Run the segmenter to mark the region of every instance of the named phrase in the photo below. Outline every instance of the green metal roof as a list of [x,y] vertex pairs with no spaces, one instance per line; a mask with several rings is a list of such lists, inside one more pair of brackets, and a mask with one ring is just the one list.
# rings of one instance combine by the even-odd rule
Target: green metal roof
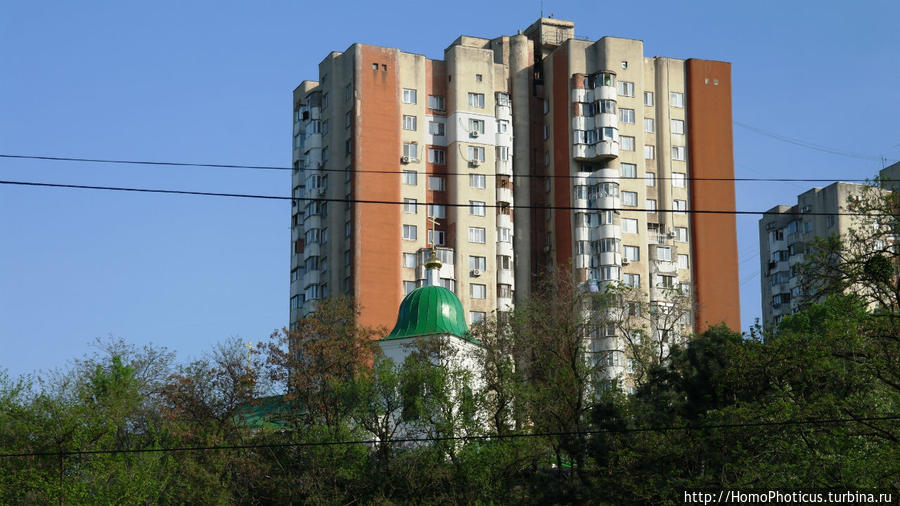
[[450,334],[464,339],[471,340],[465,320],[463,308],[455,294],[448,289],[438,286],[423,286],[409,293],[403,300],[400,307],[397,322],[392,332],[383,339],[387,340],[438,334]]

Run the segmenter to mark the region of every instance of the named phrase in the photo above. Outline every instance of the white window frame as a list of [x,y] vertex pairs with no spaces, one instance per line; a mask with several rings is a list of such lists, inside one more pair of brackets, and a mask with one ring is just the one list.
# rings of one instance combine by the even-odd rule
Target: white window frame
[[477,189],[484,189],[486,186],[486,176],[483,174],[469,174],[469,187]]
[[410,185],[417,185],[417,172],[413,170],[404,170],[401,175],[403,184]]
[[635,151],[635,137],[631,136],[620,136],[620,146],[623,151]]
[[672,146],[672,159],[678,161],[686,161],[686,150],[684,146]]
[[427,189],[434,191],[445,191],[445,178],[441,176],[427,176]]
[[671,119],[671,133],[678,135],[684,134],[685,130],[684,128],[685,122],[679,119]]
[[402,93],[402,103],[407,104],[417,104],[417,90],[415,89],[403,88]]
[[655,159],[655,146],[653,145],[644,145],[644,159],[648,160],[652,160]]
[[681,214],[685,214],[687,210],[687,200],[673,200],[673,210],[677,213]]
[[634,207],[638,205],[638,196],[637,192],[625,191],[621,192],[622,198],[622,205],[627,206]]
[[417,199],[411,198],[404,198],[403,209],[404,214],[417,214]]
[[439,137],[445,136],[445,123],[442,121],[429,121],[429,134],[434,136]]
[[446,165],[446,150],[439,148],[428,148],[428,162],[439,165]]
[[671,247],[663,246],[657,246],[657,260],[666,261],[671,261]]
[[469,204],[470,215],[484,217],[486,214],[486,203],[482,201],[471,201],[470,199]]
[[486,229],[483,227],[468,227],[468,238],[470,243],[484,244],[486,241]]
[[678,268],[681,269],[689,269],[689,259],[688,255],[684,254],[678,254],[677,256],[677,260]]
[[675,240],[679,242],[688,242],[688,235],[686,227],[675,227],[674,230],[675,236]]
[[481,311],[469,311],[469,324],[474,325],[484,321],[486,317],[486,313]]
[[643,92],[643,102],[644,106],[650,107],[654,106],[654,93],[652,92],[647,91]]
[[408,268],[416,268],[418,264],[417,261],[417,257],[415,253],[402,253],[402,266]]
[[470,283],[470,295],[472,299],[487,299],[487,285],[478,283]]
[[478,93],[468,92],[468,104],[470,107],[481,108],[483,109],[485,106],[485,97],[483,93]]
[[479,269],[477,270],[486,271],[486,257],[482,256],[470,255],[469,258],[469,269],[472,270]]
[[414,142],[403,142],[403,156],[406,156],[412,160],[418,160],[418,144]]
[[654,133],[655,131],[655,120],[652,118],[646,118],[646,116],[643,120],[643,124],[644,132],[650,133]]
[[436,246],[441,246],[445,245],[445,232],[440,230],[435,230],[429,229],[427,232],[427,238],[428,244]]
[[483,163],[485,160],[485,150],[483,146],[474,146],[470,145],[467,149],[468,157],[468,162],[478,162]]
[[625,97],[634,97],[634,83],[632,82],[618,80],[617,85],[617,95]]
[[684,108],[684,94],[680,92],[670,92],[670,103],[671,107],[678,108]]
[[446,217],[446,206],[442,204],[427,204],[427,216],[432,217],[438,219],[442,219]]
[[620,164],[621,173],[621,177],[625,179],[633,179],[637,178],[637,166],[636,164],[624,162]]
[[623,257],[630,261],[640,261],[640,248],[637,246],[627,245],[623,245]]
[[619,119],[621,123],[631,124],[635,123],[635,113],[634,109],[623,108],[619,108]]
[[622,218],[621,223],[621,228],[623,233],[629,233],[638,234],[638,220],[630,218]]
[[444,96],[436,95],[428,95],[428,107],[433,110],[442,111],[446,110],[446,104]]
[[676,188],[686,188],[686,174],[682,173],[672,172],[672,186]]
[[408,240],[413,241],[417,240],[417,229],[416,225],[402,224],[402,236],[404,240]]
[[404,130],[411,131],[417,131],[417,117],[413,115],[403,115],[402,120],[402,126]]
[[625,285],[636,289],[640,289],[640,274],[632,273],[625,273],[623,276],[623,281]]

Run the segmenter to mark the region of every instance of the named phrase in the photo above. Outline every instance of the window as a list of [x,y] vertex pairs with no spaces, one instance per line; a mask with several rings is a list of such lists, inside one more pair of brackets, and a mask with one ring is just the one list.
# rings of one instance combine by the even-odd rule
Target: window
[[509,147],[507,146],[498,146],[497,149],[497,158],[502,161],[508,161],[509,159]]
[[427,181],[427,189],[435,191],[444,191],[445,187],[445,178],[438,176],[428,176]]
[[643,123],[643,127],[645,132],[649,133],[653,133],[655,130],[655,122],[653,118],[644,118]]
[[403,253],[402,256],[403,263],[403,267],[410,268],[417,268],[417,259],[415,253]]
[[327,162],[329,158],[329,149],[327,146],[322,149],[321,157],[322,155],[322,160],[323,162]]
[[469,256],[469,269],[472,270],[478,269],[482,271],[486,270],[486,257],[480,256]]
[[482,284],[476,284],[472,283],[474,284],[470,284],[470,291],[472,299],[486,299],[486,285]]
[[352,84],[347,84],[345,88],[345,101],[349,102],[351,100],[352,96]]
[[646,209],[649,211],[656,211],[657,209],[657,203],[656,199],[647,199],[646,202]]
[[404,295],[406,295],[416,289],[416,282],[414,281],[403,281],[403,289]]
[[485,106],[484,98],[484,94],[480,93],[468,93],[468,105],[472,107],[480,108],[484,108]]
[[646,172],[645,175],[645,180],[646,186],[651,187],[655,186],[656,182],[656,174],[652,172]]
[[485,158],[485,152],[484,147],[476,146],[468,146],[468,160],[470,163],[477,162],[484,162]]
[[403,115],[402,122],[403,129],[406,130],[415,131],[417,128],[417,120],[416,116],[407,115]]
[[677,256],[677,260],[678,268],[681,269],[689,269],[688,255],[680,254],[678,255]]
[[635,138],[631,136],[620,136],[620,146],[623,151],[635,151]]
[[476,243],[486,243],[486,237],[485,228],[481,227],[469,227],[469,242]]
[[410,198],[404,198],[403,212],[407,214],[417,214],[417,200]]
[[485,131],[485,124],[484,120],[470,118],[468,122],[468,129],[470,133],[474,133],[483,134]]
[[404,170],[401,176],[403,184],[412,185],[417,185],[417,175],[416,171]]
[[622,232],[627,233],[638,233],[637,229],[638,225],[638,219],[622,218],[621,222]]
[[622,201],[623,205],[628,206],[638,206],[638,197],[637,192],[622,191]]
[[674,200],[674,210],[677,212],[681,213],[685,213],[687,209],[687,201],[685,200]]
[[502,255],[497,257],[498,268],[506,270],[512,269],[512,258],[509,256],[504,256]]
[[574,199],[588,199],[588,187],[585,185],[575,185],[573,191],[574,189]]
[[664,261],[671,261],[671,247],[663,247],[657,246],[657,259]]
[[485,175],[479,174],[469,174],[469,184],[471,188],[476,188],[481,189],[485,188],[486,180]]
[[417,240],[417,227],[414,225],[402,225],[403,239],[405,240]]
[[640,251],[639,247],[635,246],[629,246],[627,245],[623,247],[624,258],[630,261],[636,261],[640,260]]
[[683,93],[675,92],[670,92],[670,103],[672,107],[680,108],[684,108],[684,97]]
[[417,104],[417,90],[404,88],[402,91],[402,102],[406,104]]
[[672,146],[672,160],[685,161],[685,146]]
[[498,293],[497,294],[498,298],[512,298],[513,294],[512,286],[508,284],[497,284]]
[[678,188],[685,188],[686,184],[686,175],[683,173],[672,173],[672,186]]
[[653,92],[644,92],[643,95],[643,102],[644,106],[648,106],[649,107],[654,105],[654,96]]
[[470,214],[474,216],[485,216],[485,202],[481,201],[469,201],[470,210]]
[[625,273],[623,276],[623,280],[625,285],[636,289],[640,288],[640,274],[633,274]]
[[302,304],[300,295],[295,295],[291,297],[290,301],[290,305],[292,309],[300,308]]
[[509,130],[509,122],[505,120],[498,120],[497,123],[497,129],[498,133],[507,133]]
[[621,163],[621,173],[623,178],[637,178],[637,168],[636,164],[630,163]]
[[625,109],[619,108],[619,118],[622,123],[635,123],[635,113],[633,109]]
[[428,162],[440,165],[446,164],[446,154],[445,150],[437,148],[428,148]]
[[351,235],[351,223],[350,221],[346,221],[345,224],[345,237],[350,237]]
[[441,111],[445,110],[445,96],[429,95],[428,98],[428,107],[433,110]]
[[543,125],[543,139],[545,140],[549,138],[549,127],[545,125],[544,127]]
[[445,123],[440,121],[429,121],[429,134],[436,136],[445,136]]
[[404,142],[403,145],[403,155],[408,157],[413,160],[418,159],[418,151],[417,147],[418,147],[416,143],[408,143]]
[[684,134],[684,120],[672,119],[671,122],[671,134]]
[[512,233],[511,229],[506,227],[498,227],[497,232],[498,242],[511,242]]
[[676,241],[683,242],[687,242],[688,240],[687,227],[675,227],[674,229],[675,237]]
[[445,243],[445,232],[437,230],[428,230],[427,233],[428,243],[432,245],[439,246],[443,246]]
[[619,252],[620,246],[620,240],[615,238],[603,238],[595,241],[594,248],[601,253],[608,253],[610,252],[615,253]]
[[483,75],[481,74],[475,74],[475,78],[476,82],[482,82],[483,80]]
[[446,214],[446,206],[439,204],[428,204],[427,209],[428,216],[431,217],[441,219],[445,218]]
[[350,112],[349,110],[346,114],[345,112],[345,128],[347,128],[351,126],[352,117]]
[[675,287],[675,277],[667,275],[658,275],[658,281],[657,286],[659,287],[666,288],[670,289]]
[[604,266],[599,269],[600,280],[618,281],[620,277],[620,268],[618,267]]
[[644,148],[644,158],[650,160],[655,159],[655,146],[651,145],[645,145]]
[[321,105],[322,109],[327,108],[328,104],[328,94],[326,93],[325,92],[322,96]]
[[618,81],[617,86],[617,91],[618,95],[626,97],[634,97],[634,83],[625,81]]
[[321,123],[321,133],[326,135],[329,131],[329,124],[328,120],[323,120]]
[[486,316],[486,312],[474,311],[469,311],[469,324],[472,325],[479,323],[485,320]]

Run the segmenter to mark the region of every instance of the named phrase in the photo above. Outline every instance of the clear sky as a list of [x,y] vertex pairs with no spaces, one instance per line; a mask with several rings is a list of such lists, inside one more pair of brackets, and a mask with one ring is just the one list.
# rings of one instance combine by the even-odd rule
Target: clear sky
[[[375,2],[224,1],[54,2],[0,0],[0,153],[290,166],[291,92],[302,79],[317,79],[317,65],[330,51],[343,51],[355,42],[394,47],[440,59],[444,48],[461,34],[486,37],[514,34],[540,17],[541,1]],[[289,202],[0,186],[0,366],[14,375],[58,367],[88,351],[96,337],[117,336],[137,344],[152,342],[176,350],[182,360],[197,356],[231,336],[258,341],[287,323],[289,295]],[[614,2],[543,1],[544,14],[576,22],[576,34],[596,39],[606,35],[642,39],[647,55],[732,61],[735,122],[859,157],[835,155],[777,140],[738,126],[734,129],[736,177],[870,178],[882,166],[878,158],[900,159],[900,30],[900,1]],[[289,195],[291,173],[226,169],[180,168],[0,159],[0,179]],[[757,217],[737,217],[743,331],[760,315]],[[796,195],[814,185],[807,183],[736,183],[738,209],[759,210],[796,202]]]

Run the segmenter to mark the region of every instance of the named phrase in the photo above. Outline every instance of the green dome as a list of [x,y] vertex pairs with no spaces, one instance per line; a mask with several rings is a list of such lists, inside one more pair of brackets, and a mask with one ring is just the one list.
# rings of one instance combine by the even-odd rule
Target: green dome
[[455,294],[448,289],[438,286],[423,286],[409,293],[403,300],[400,306],[397,322],[392,332],[384,340],[439,334],[450,334],[466,339],[470,339],[461,304]]

